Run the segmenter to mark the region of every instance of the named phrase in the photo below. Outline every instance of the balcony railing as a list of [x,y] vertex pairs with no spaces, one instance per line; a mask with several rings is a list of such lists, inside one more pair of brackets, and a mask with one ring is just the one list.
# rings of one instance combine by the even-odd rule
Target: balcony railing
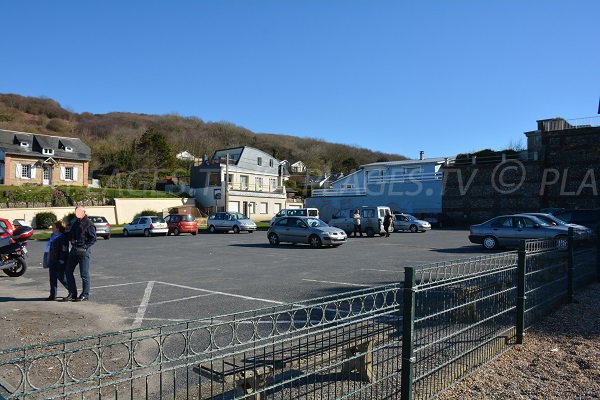
[[341,196],[362,196],[366,195],[366,190],[361,188],[353,189],[355,188],[345,188],[341,189],[312,189],[312,196],[315,197]]
[[377,176],[369,176],[367,182],[369,184],[378,184],[397,183],[401,183],[413,181],[441,180],[443,177],[443,172],[429,172],[427,173],[418,173],[400,174]]
[[260,185],[254,184],[248,184],[237,182],[230,182],[228,185],[229,190],[236,191],[264,192],[267,193],[284,193],[284,189],[282,186],[272,185],[268,183]]
[[539,121],[541,123],[541,127],[538,128],[544,131],[558,131],[570,129],[578,129],[583,128],[596,127],[600,126],[600,116],[596,116],[592,117],[589,117],[573,119],[555,119]]

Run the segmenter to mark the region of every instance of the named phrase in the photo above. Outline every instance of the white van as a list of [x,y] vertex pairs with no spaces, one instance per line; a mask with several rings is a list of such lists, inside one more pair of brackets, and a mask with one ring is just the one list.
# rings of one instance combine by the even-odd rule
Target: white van
[[309,217],[320,218],[319,210],[316,208],[290,208],[286,209],[283,209],[273,216],[271,220],[271,226],[277,218],[291,216],[298,216]]
[[[350,235],[354,230],[354,221],[353,217],[355,210],[359,210],[361,217],[361,228],[362,232],[367,234],[367,236],[372,237],[376,234],[385,235],[385,231],[383,225],[384,218],[387,210],[392,216],[393,214],[390,208],[386,206],[365,206],[339,210],[333,217],[329,223],[329,225],[342,229]],[[393,231],[393,225],[390,230]]]

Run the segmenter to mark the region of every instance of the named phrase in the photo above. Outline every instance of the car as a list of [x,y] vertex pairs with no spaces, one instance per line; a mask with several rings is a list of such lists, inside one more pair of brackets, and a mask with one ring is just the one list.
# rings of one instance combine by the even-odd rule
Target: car
[[552,225],[571,227],[574,229],[574,236],[576,239],[587,240],[593,238],[593,231],[585,226],[576,224],[568,223],[553,215],[548,213],[523,213],[526,215],[531,215],[536,217]]
[[168,228],[168,234],[173,234],[177,236],[183,233],[189,233],[193,235],[196,235],[198,231],[198,224],[195,217],[191,215],[171,214],[165,218]]
[[409,231],[413,233],[423,232],[431,230],[431,226],[430,222],[418,219],[411,214],[403,213],[394,214],[395,218],[394,227],[396,231]]
[[[354,229],[354,219],[353,217],[356,210],[359,210],[361,217],[361,230],[369,237],[373,237],[376,233],[383,237],[386,233],[383,223],[386,213],[391,213],[390,207],[385,206],[362,206],[342,209],[335,213],[330,221],[330,225],[344,230],[348,234],[353,233]],[[394,228],[392,225],[392,232]]]
[[136,218],[130,223],[123,227],[123,236],[125,237],[135,235],[143,235],[147,237],[158,235],[162,235],[166,236],[168,233],[168,225],[162,217],[154,216],[142,216]]
[[277,220],[269,229],[267,235],[269,242],[272,246],[278,246],[281,242],[298,243],[308,243],[310,247],[317,248],[324,246],[332,246],[337,247],[347,242],[347,233],[342,229],[330,226],[318,218],[306,217],[285,217]]
[[472,225],[470,228],[469,240],[473,243],[480,244],[486,249],[490,250],[502,247],[517,247],[522,240],[529,239],[556,239],[558,242],[558,247],[562,249],[566,249],[568,244],[568,227],[552,225],[534,216],[521,214],[498,216],[480,224]]
[[593,230],[594,232],[598,232],[598,229],[600,229],[600,209],[575,209],[573,210],[563,210],[554,214],[558,218],[568,223],[572,223],[582,225]]
[[210,233],[221,232],[227,232],[232,231],[239,234],[242,230],[251,233],[257,229],[256,223],[246,216],[238,212],[217,212],[209,217],[208,222],[208,230]]
[[106,240],[110,239],[111,235],[111,227],[106,218],[101,216],[89,216],[88,218],[93,222],[96,228],[96,236],[101,237]]
[[7,233],[10,235],[12,235],[15,229],[13,225],[9,220],[4,218],[0,218],[0,228],[1,228]]
[[272,217],[270,225],[272,224],[279,218],[289,216],[302,216],[309,217],[320,218],[319,210],[316,208],[290,208],[286,209],[282,209]]

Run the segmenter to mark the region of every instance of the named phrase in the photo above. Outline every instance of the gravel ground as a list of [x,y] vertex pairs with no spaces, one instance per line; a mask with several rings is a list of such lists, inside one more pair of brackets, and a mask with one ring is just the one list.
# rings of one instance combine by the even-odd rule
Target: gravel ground
[[564,306],[525,333],[525,345],[516,346],[439,397],[444,400],[467,399],[600,399],[600,284],[594,284],[579,293],[574,303]]

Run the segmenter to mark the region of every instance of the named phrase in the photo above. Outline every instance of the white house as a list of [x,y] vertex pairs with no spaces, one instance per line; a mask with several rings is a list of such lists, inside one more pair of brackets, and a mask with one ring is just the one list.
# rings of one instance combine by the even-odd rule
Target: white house
[[299,173],[301,174],[306,173],[307,167],[302,161],[298,161],[292,164],[291,165],[291,172],[294,173]]
[[448,158],[431,158],[426,159],[371,163],[364,165],[358,170],[332,183],[330,189],[316,189],[312,191],[312,197],[306,199],[307,206],[320,208],[322,218],[327,221],[338,209],[357,207],[365,205],[375,206],[380,205],[388,206],[395,211],[413,213],[431,213],[438,214],[442,212],[442,201],[443,173],[440,169],[448,162]]
[[184,161],[194,161],[196,157],[187,151],[182,151],[184,152],[181,152],[176,155],[176,159]]

